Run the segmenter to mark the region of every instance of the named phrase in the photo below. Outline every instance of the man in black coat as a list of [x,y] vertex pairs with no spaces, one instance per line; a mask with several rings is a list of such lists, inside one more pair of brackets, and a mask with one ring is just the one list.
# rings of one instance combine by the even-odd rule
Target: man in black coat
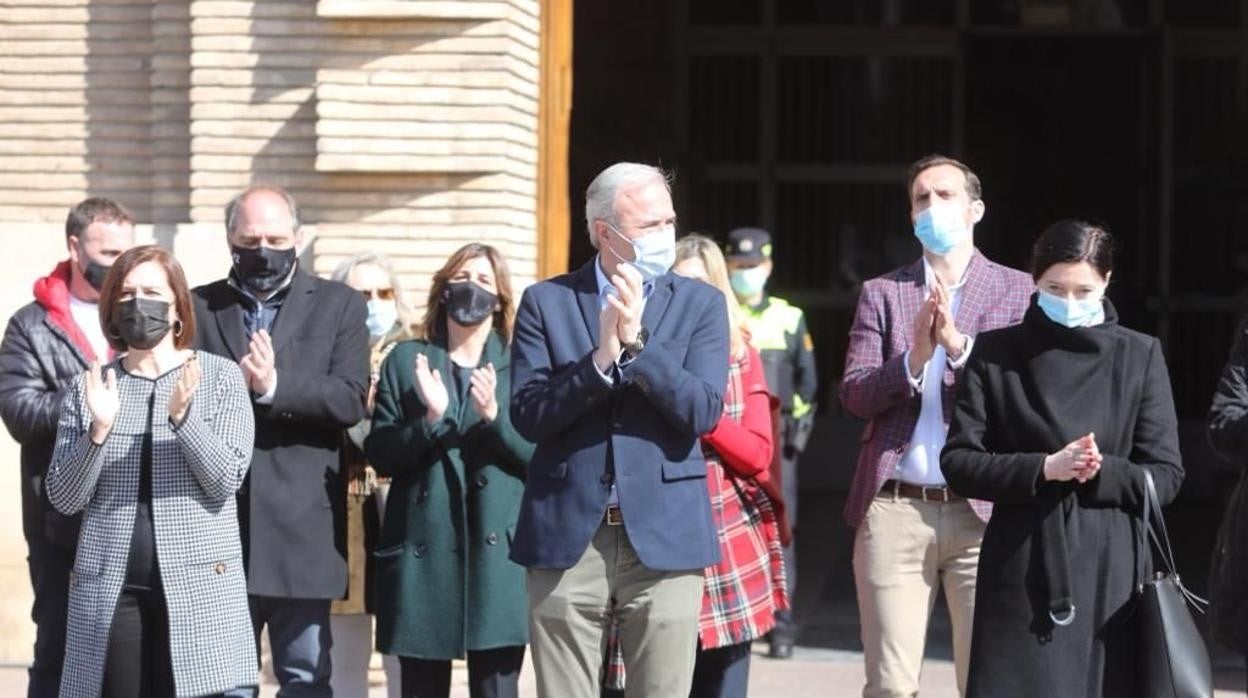
[[60,404],[65,390],[95,360],[107,361],[110,351],[98,318],[99,289],[114,259],[134,244],[133,217],[122,205],[108,199],[90,198],[72,208],[66,220],[66,241],[69,257],[33,285],[35,300],[18,310],[9,321],[0,350],[0,415],[13,438],[21,445],[21,486],[24,534],[28,545],[28,563],[34,595],[32,618],[36,625],[36,640],[27,693],[32,698],[58,695],[65,646],[69,579],[78,537],[79,517],[65,517],[51,508],[42,485],[54,448]]
[[251,389],[256,423],[256,440],[248,482],[240,493],[240,515],[256,639],[267,624],[275,669],[283,696],[330,696],[330,604],[345,593],[347,582],[344,533],[344,490],[339,457],[342,431],[365,418],[365,394],[369,383],[367,313],[362,296],[343,284],[317,278],[298,266],[296,250],[304,243],[296,201],[279,187],[255,186],[235,197],[226,208],[226,226],[234,264],[228,278],[194,289],[198,348],[237,360]]

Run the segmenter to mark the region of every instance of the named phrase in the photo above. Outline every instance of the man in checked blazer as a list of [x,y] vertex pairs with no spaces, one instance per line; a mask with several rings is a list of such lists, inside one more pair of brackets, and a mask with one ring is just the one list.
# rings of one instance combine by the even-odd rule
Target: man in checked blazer
[[228,278],[194,289],[198,348],[238,361],[249,386],[257,431],[249,479],[240,492],[239,508],[246,558],[252,620],[257,640],[267,624],[281,697],[330,697],[330,604],[346,592],[345,526],[345,485],[338,466],[342,432],[365,418],[365,397],[369,382],[367,311],[362,295],[341,283],[320,279],[298,265],[296,251],[303,239],[296,202],[287,192],[272,186],[254,186],[235,197],[226,208],[227,235],[234,263]]
[[928,617],[938,588],[943,585],[951,616],[959,690],[966,688],[978,555],[990,504],[963,499],[947,488],[939,466],[958,381],[978,333],[1019,323],[1035,288],[1028,274],[990,262],[975,248],[973,229],[986,212],[979,179],[964,163],[934,154],[912,164],[908,178],[911,217],[924,254],[916,262],[864,283],[852,329],[840,394],[845,409],[867,422],[845,512],[846,521],[856,529],[853,558],[867,677],[865,698],[917,695]]

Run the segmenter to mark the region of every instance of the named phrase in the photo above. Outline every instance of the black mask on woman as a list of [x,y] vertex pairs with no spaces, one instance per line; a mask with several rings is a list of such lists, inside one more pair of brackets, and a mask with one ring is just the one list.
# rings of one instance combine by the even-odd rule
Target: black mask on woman
[[277,289],[288,277],[296,262],[296,253],[293,247],[281,250],[263,247],[249,248],[231,246],[234,268],[240,280],[257,293],[269,293]]
[[449,318],[461,326],[470,327],[477,326],[489,318],[498,307],[498,296],[470,281],[448,283],[443,294],[443,298]]
[[170,302],[146,298],[133,298],[119,303],[117,307],[117,318],[115,322],[115,332],[126,345],[132,349],[147,350],[156,346],[170,330],[171,324],[168,319]]

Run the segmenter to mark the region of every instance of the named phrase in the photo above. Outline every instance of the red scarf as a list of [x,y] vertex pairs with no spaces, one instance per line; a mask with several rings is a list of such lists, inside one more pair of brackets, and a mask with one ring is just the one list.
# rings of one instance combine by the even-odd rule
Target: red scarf
[[35,299],[46,311],[50,322],[63,330],[89,361],[95,361],[97,357],[89,340],[74,320],[70,308],[70,292],[71,270],[70,261],[66,260],[58,264],[51,274],[36,281],[33,290]]

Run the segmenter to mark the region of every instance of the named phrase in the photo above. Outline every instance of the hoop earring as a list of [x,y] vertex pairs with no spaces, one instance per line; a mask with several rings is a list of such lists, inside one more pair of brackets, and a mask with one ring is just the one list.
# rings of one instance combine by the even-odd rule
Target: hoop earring
[[173,330],[175,338],[179,338],[182,336],[184,329],[184,323],[179,319],[174,321],[173,326]]
[[106,329],[106,333],[109,338],[117,340],[121,340],[121,335],[114,324],[110,324]]

